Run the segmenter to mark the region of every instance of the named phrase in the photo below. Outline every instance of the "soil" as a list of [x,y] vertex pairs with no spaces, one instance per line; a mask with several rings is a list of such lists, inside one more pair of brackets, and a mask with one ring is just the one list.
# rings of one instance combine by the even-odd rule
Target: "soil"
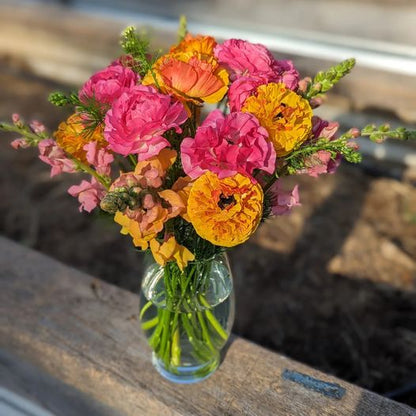
[[[290,215],[267,221],[249,242],[230,251],[230,256],[235,278],[237,309],[234,332],[257,343],[356,384],[416,407],[416,189],[411,182],[380,175],[374,176],[374,169],[368,170],[344,163],[335,175],[329,175],[315,179],[308,177],[289,178],[287,188],[298,182],[303,204]],[[1,171],[0,230],[2,234],[125,289],[139,293],[142,257],[134,250],[129,238],[119,235],[119,227],[96,214],[78,213],[78,202],[66,193],[67,188],[82,179],[70,174],[50,179],[48,167],[38,160],[36,149],[16,151],[9,146],[10,136],[0,132],[0,167]],[[48,104],[46,98],[49,92],[63,87],[34,76],[21,66],[0,59],[0,120],[9,120],[11,112],[19,112],[26,120],[37,119],[54,129],[67,113]]]

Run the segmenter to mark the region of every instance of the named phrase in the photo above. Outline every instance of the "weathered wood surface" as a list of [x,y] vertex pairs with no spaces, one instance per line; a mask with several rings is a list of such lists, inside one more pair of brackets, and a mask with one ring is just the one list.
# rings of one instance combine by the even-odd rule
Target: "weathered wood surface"
[[[134,24],[140,27],[146,26],[146,21],[135,15],[121,14],[116,20],[107,15],[106,17],[80,13],[70,8],[62,8],[37,4],[27,5],[15,0],[3,0],[0,5],[0,56],[8,56],[24,63],[36,74],[78,87],[95,71],[105,66],[120,53],[118,43],[120,31],[128,24]],[[416,122],[416,114],[413,104],[416,100],[416,77],[396,74],[386,71],[363,68],[359,62],[354,72],[334,89],[333,95],[346,111],[353,109],[377,108],[394,112],[408,122]],[[303,76],[313,76],[316,71],[324,69],[336,62],[326,61],[299,56],[295,50],[291,57]],[[176,33],[171,29],[154,31],[150,29],[152,42],[157,47],[163,47],[166,51],[170,44],[176,40]]]
[[233,338],[221,367],[212,377],[202,383],[194,385],[174,385],[162,379],[152,367],[149,349],[140,330],[138,320],[138,296],[105,283],[4,238],[0,237],[0,384],[33,400],[59,415],[246,415],[305,416],[320,415],[395,416],[416,415],[413,409],[359,388],[267,350],[237,337]]

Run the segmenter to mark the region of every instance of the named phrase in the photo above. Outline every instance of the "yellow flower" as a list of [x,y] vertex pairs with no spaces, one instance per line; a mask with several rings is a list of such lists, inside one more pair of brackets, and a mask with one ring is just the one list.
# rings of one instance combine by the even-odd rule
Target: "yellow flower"
[[188,262],[194,260],[195,258],[194,254],[190,252],[187,248],[177,243],[175,238],[172,235],[169,239],[161,244],[155,239],[150,241],[150,248],[152,252],[154,258],[156,262],[162,266],[165,266],[167,262],[171,261],[175,261],[182,272],[186,266]]
[[189,195],[190,191],[192,187],[193,181],[189,176],[185,176],[187,177],[179,177],[175,183],[173,184],[172,189],[174,191],[180,196],[185,206],[185,210],[180,214],[186,221],[190,222],[190,219],[187,211],[187,207]]
[[312,129],[312,110],[307,100],[304,99],[289,89],[283,83],[270,83],[266,85],[262,85],[257,88],[257,94],[247,98],[242,109],[243,112],[248,112],[256,116],[260,123],[269,132],[269,137],[275,148],[278,157],[286,155],[308,139]]
[[256,229],[260,221],[262,213],[263,193],[261,186],[256,183],[252,183],[251,179],[238,173],[232,177],[221,179],[215,174],[211,172],[206,172],[195,181],[191,189],[188,200],[187,213],[198,235],[216,245],[230,247],[237,245],[246,241]]
[[60,123],[57,130],[54,134],[57,143],[63,150],[77,159],[85,163],[87,162],[86,157],[86,151],[82,148],[90,142],[95,141],[98,143],[98,148],[107,146],[108,144],[104,138],[103,133],[103,127],[99,126],[95,130],[85,131],[85,123],[79,114],[75,113],[68,118],[67,120]]
[[122,226],[121,233],[125,235],[129,234],[133,239],[133,243],[136,247],[140,247],[143,251],[148,248],[148,242],[157,236],[157,232],[152,232],[145,234],[140,230],[140,226],[139,222],[118,211],[114,217],[114,221]]
[[170,52],[171,54],[179,52],[189,52],[196,53],[200,54],[205,57],[212,57],[214,54],[214,49],[217,44],[215,38],[208,36],[199,35],[193,36],[188,33],[182,41],[178,45],[171,48]]

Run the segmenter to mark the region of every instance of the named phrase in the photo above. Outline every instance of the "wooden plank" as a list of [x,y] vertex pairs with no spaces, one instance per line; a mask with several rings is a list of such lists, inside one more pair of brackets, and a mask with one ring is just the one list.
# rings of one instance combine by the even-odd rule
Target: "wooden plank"
[[[14,356],[76,390],[84,397],[88,395],[93,402],[114,410],[112,414],[137,415],[293,415],[334,415],[415,416],[416,412],[412,409],[310,368],[234,336],[221,366],[214,375],[202,383],[191,385],[176,385],[162,379],[152,367],[149,350],[138,323],[138,296],[103,282],[8,240],[0,236],[0,347],[6,357]],[[13,382],[11,387],[26,391],[26,395],[41,403],[49,403],[46,399],[52,389],[34,389],[29,386],[34,380],[33,376],[21,376],[21,380]],[[1,371],[0,384],[9,379],[8,372]],[[25,374],[22,369],[14,374]],[[8,358],[5,362],[14,362]]]

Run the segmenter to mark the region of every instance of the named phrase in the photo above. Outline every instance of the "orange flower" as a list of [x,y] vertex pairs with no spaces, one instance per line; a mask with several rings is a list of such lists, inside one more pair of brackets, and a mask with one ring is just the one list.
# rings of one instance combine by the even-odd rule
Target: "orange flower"
[[248,112],[256,116],[260,123],[269,132],[269,137],[275,148],[277,156],[285,156],[309,138],[312,128],[312,110],[307,100],[304,99],[289,89],[283,83],[268,83],[270,84],[258,86],[256,95],[249,96],[244,103],[242,110],[244,112]]
[[190,252],[187,248],[177,243],[175,238],[172,235],[169,239],[161,244],[155,239],[150,241],[150,248],[152,252],[154,258],[156,262],[162,266],[165,266],[166,263],[170,261],[175,261],[182,272],[186,266],[188,262],[194,260],[195,258],[194,254]]
[[174,95],[180,100],[185,101],[189,101],[199,104],[203,102],[216,103],[222,99],[227,91],[229,79],[227,71],[219,65],[213,54],[213,50],[216,44],[215,39],[208,37],[198,36],[194,38],[188,35],[179,45],[173,48],[169,54],[163,56],[156,61],[152,70],[153,73],[148,73],[142,80],[143,85],[155,85],[154,75],[162,92]]
[[190,219],[187,211],[187,207],[189,195],[190,191],[192,187],[193,181],[189,176],[185,176],[187,177],[182,177],[178,178],[176,182],[173,184],[172,189],[174,191],[180,196],[182,200],[185,205],[185,210],[181,215],[186,221],[190,222]]
[[230,247],[237,245],[246,241],[256,229],[260,221],[262,213],[263,193],[261,186],[253,182],[250,178],[239,173],[232,177],[221,179],[215,174],[208,171],[198,178],[194,183],[190,191],[187,208],[189,217],[198,235],[216,245]]
[[190,52],[198,54],[207,59],[213,57],[214,53],[214,49],[217,44],[215,39],[213,37],[200,35],[194,36],[188,33],[182,41],[178,45],[171,48],[170,54],[181,52]]
[[174,162],[176,158],[175,150],[163,149],[159,155],[137,164],[134,172],[123,173],[110,187],[110,192],[119,192],[129,195],[132,199],[130,207],[126,207],[123,212],[119,211],[115,214],[114,220],[123,227],[120,233],[132,235],[134,245],[146,250],[148,247],[148,242],[156,237],[159,232],[163,230],[164,225],[166,221],[181,214],[185,211],[185,205],[181,197],[178,193],[171,189],[159,190],[162,185],[164,176],[167,170]]
[[103,127],[99,126],[95,130],[87,131],[85,129],[85,124],[82,118],[79,114],[75,113],[69,117],[66,121],[61,122],[58,127],[57,131],[55,131],[54,136],[59,147],[77,159],[87,164],[86,155],[86,151],[82,148],[87,144],[94,141],[98,144],[97,148],[103,148],[108,144],[104,138],[103,133]]

